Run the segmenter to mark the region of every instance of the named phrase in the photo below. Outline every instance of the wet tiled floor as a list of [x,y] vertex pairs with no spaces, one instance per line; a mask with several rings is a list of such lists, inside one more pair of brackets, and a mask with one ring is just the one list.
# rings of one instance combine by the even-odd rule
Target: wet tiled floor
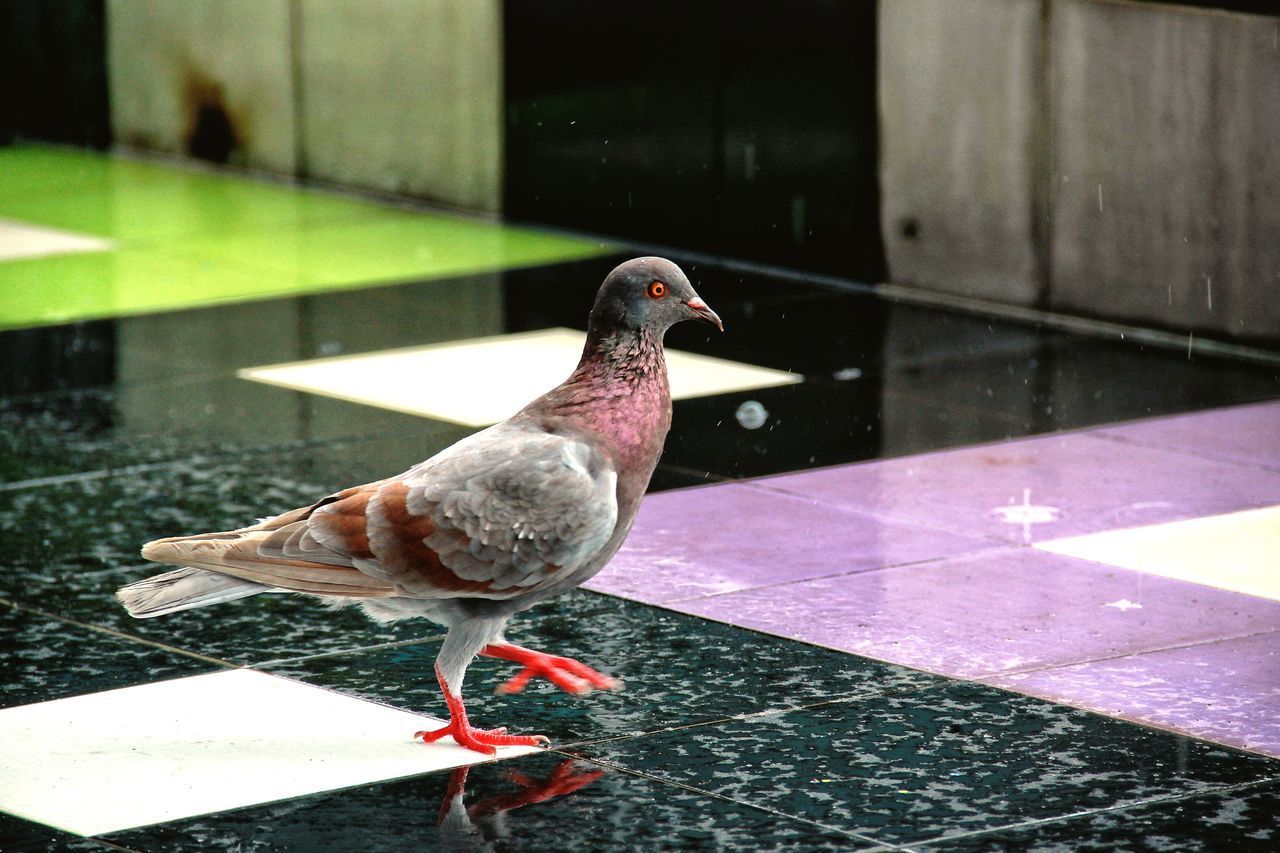
[[[1188,523],[1280,505],[1280,359],[1245,361],[1043,329],[701,262],[684,264],[701,293],[726,321],[727,335],[679,326],[667,344],[688,352],[792,374],[801,382],[679,399],[662,464],[626,549],[588,588],[537,607],[511,624],[513,642],[577,657],[626,681],[626,690],[571,698],[539,684],[516,696],[492,695],[510,666],[481,658],[466,685],[474,721],[549,734],[551,752],[328,790],[262,796],[259,804],[80,837],[56,826],[0,815],[0,849],[949,849],[1274,849],[1280,799],[1280,605],[1266,591],[1130,565],[1106,549],[1083,558],[1056,546],[1112,531]],[[108,241],[67,254],[0,262],[0,480],[0,716],[6,708],[244,668],[335,691],[362,708],[445,714],[431,671],[441,632],[426,621],[385,626],[286,596],[265,596],[158,620],[132,621],[111,597],[116,586],[148,573],[137,546],[157,536],[225,528],[405,469],[474,428],[236,377],[248,368],[561,327],[581,330],[598,281],[625,254],[599,243],[169,168],[44,149],[0,149],[4,219]],[[131,295],[114,305],[94,289],[107,266]],[[42,298],[31,283],[47,273],[66,276]],[[357,734],[335,726],[335,745]],[[149,794],[139,782],[120,801]]]

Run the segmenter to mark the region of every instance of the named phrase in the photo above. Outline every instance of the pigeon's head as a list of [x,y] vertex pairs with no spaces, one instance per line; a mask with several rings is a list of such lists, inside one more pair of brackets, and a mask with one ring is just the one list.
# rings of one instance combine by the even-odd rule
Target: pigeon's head
[[695,319],[703,320],[723,331],[722,321],[696,293],[685,275],[673,262],[657,257],[644,257],[625,262],[614,269],[605,279],[597,296],[590,318],[591,326],[599,331],[613,329],[648,330],[660,336],[671,326],[684,320]]

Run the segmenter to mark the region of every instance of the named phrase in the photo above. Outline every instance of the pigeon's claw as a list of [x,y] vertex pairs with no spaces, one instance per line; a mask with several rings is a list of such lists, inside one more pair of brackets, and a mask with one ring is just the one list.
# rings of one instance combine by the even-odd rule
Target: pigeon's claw
[[624,686],[621,681],[601,673],[574,659],[546,654],[510,644],[503,643],[486,645],[481,654],[513,661],[524,665],[523,669],[496,689],[499,694],[513,694],[521,691],[533,677],[543,677],[567,693],[584,694],[594,689],[619,690]]
[[488,755],[495,755],[497,746],[536,746],[548,744],[550,739],[540,735],[509,735],[506,728],[486,730],[473,728],[463,720],[460,726],[457,720],[452,720],[447,726],[431,731],[416,731],[413,737],[427,743],[433,743],[446,736],[451,736],[459,746]]
[[449,724],[436,730],[415,732],[414,739],[420,739],[425,743],[433,743],[449,735],[459,746],[488,755],[494,755],[498,746],[537,746],[549,744],[549,739],[540,735],[511,735],[506,728],[478,729],[471,726],[460,692],[452,691],[437,663],[436,670],[450,715]]

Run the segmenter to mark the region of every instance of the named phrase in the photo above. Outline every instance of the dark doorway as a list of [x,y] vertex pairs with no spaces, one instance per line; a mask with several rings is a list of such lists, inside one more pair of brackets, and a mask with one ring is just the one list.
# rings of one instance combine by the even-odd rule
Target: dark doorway
[[814,0],[795,2],[624,3],[617,0],[507,0],[505,7],[506,66],[506,210],[510,217],[876,281],[884,272],[878,220],[875,79],[875,3]]

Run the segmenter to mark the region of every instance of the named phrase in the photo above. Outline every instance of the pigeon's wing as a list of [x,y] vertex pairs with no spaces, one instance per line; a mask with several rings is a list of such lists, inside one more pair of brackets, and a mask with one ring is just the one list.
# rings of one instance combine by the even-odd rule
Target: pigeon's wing
[[607,542],[617,521],[616,472],[604,455],[575,437],[497,427],[473,435],[399,477],[344,490],[309,506],[238,531],[161,540],[144,547],[144,556],[168,563],[209,569],[286,590],[357,597],[407,596],[429,598],[468,596],[500,599],[514,597],[556,582],[594,556]]
[[349,489],[329,496],[314,504],[265,519],[256,525],[238,530],[166,538],[146,543],[141,556],[154,561],[216,572],[282,590],[346,597],[385,597],[397,594],[394,585],[360,570],[348,552],[324,548],[312,543],[296,548],[285,546],[300,539],[310,520],[320,508],[354,498],[370,490],[377,490],[385,481]]
[[[579,437],[499,426],[478,434],[413,470],[403,479],[404,511],[429,532],[422,538],[426,546],[461,584],[483,584],[486,597],[505,598],[550,585],[583,565],[600,551],[611,536],[617,523],[616,471],[610,459]],[[387,578],[417,594],[412,570],[400,575],[384,561]],[[371,539],[377,527],[370,523]]]

